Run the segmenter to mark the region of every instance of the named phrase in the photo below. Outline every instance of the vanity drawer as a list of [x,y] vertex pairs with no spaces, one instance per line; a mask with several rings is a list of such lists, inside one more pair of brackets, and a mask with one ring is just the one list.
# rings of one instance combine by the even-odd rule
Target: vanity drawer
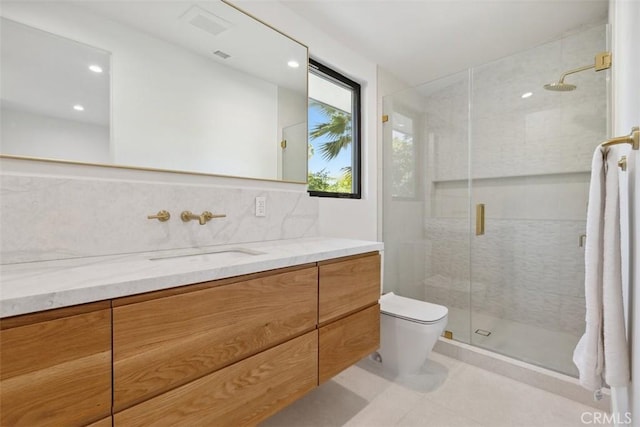
[[378,349],[380,338],[380,306],[378,304],[319,328],[319,384],[327,381],[340,372]]
[[380,253],[373,253],[340,260],[332,260],[319,263],[319,323],[323,324],[361,309],[377,302],[380,296]]
[[114,408],[116,412],[198,378],[316,328],[317,316],[317,267],[287,269],[264,274],[260,277],[220,286],[211,281],[211,287],[194,284],[195,291],[189,291],[189,285],[180,293],[154,299],[121,306],[114,300],[113,319],[114,372]]
[[254,425],[272,415],[314,388],[317,383],[317,362],[318,332],[315,330],[306,334],[246,359],[123,411],[114,415],[114,426],[219,426],[239,426]]
[[111,416],[108,417],[87,426],[85,427],[112,427],[113,425],[113,420]]
[[110,302],[105,302],[3,319],[0,323],[0,373],[0,426],[76,426],[85,425],[109,416],[111,409],[111,317]]

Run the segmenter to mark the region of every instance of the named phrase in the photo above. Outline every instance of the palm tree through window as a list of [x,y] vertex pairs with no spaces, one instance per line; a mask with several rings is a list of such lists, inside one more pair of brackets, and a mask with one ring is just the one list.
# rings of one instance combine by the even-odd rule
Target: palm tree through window
[[360,139],[359,135],[360,111],[360,85],[344,76],[313,60],[310,60],[309,77],[309,104],[308,108],[309,128],[309,154],[308,185],[311,196],[360,198]]

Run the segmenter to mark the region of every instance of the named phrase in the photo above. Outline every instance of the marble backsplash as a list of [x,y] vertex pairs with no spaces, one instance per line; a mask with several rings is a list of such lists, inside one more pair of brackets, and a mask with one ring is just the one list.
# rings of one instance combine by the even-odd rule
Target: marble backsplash
[[[318,225],[318,200],[308,196],[307,191],[293,191],[265,188],[231,187],[200,184],[173,184],[165,182],[141,182],[105,179],[53,177],[5,173],[0,176],[0,257],[3,264],[115,254],[263,241],[316,236]],[[198,214],[204,211],[225,214],[226,218],[217,218],[201,226],[197,221],[183,222],[179,214],[185,210]],[[255,199],[258,195],[266,198],[266,217],[255,217]],[[153,215],[162,210],[170,211],[171,219],[166,222],[147,219],[147,215]]]

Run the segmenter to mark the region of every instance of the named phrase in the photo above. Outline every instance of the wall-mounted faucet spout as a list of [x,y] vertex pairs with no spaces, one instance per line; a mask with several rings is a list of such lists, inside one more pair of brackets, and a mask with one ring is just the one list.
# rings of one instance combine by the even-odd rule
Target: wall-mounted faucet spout
[[214,218],[221,218],[227,216],[224,214],[213,214],[209,211],[205,211],[200,215],[196,215],[189,211],[183,211],[181,214],[181,218],[183,222],[188,222],[192,220],[198,220],[200,225],[205,225],[209,221]]

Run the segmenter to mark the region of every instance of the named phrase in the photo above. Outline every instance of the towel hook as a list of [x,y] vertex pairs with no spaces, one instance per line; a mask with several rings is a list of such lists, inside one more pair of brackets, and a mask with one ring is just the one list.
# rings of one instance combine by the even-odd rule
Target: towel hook
[[627,156],[621,156],[621,157],[618,162],[618,166],[622,171],[626,171],[627,169]]

